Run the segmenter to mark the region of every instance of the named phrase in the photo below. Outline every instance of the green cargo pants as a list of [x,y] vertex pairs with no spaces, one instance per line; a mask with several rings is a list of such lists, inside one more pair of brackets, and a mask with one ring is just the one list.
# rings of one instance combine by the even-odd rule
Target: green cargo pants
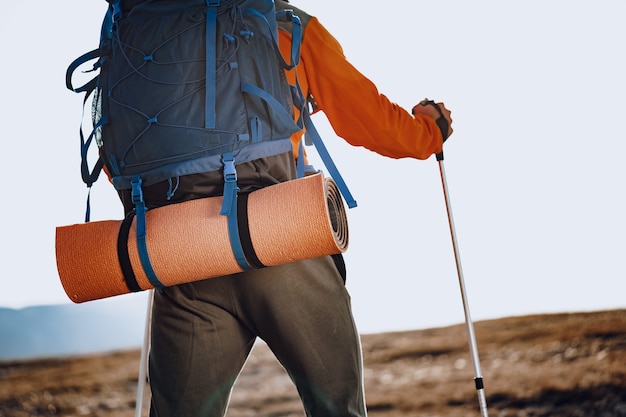
[[[294,381],[308,417],[366,417],[360,341],[353,320],[349,298],[342,275],[331,257],[324,257],[171,287],[155,293],[153,312],[149,371],[152,394],[151,417],[220,417],[225,414],[231,390],[257,337],[264,340]],[[223,191],[222,172],[194,174],[144,187],[144,196],[149,209],[196,198],[221,195]],[[237,165],[238,183],[242,192],[248,192],[295,178],[294,155],[287,153]],[[127,213],[134,209],[129,190],[119,194]]]
[[307,416],[313,417],[366,416],[363,388],[362,363],[360,343],[351,312],[350,300],[343,279],[331,257],[324,257],[166,288],[162,293],[155,292],[149,372],[152,394],[151,417],[221,417],[225,414],[232,388],[257,337],[265,341],[296,385]]

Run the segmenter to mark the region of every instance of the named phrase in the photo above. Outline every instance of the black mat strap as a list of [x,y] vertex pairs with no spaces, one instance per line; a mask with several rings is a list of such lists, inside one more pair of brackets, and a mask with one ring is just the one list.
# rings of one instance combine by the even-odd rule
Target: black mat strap
[[138,292],[142,290],[138,283],[132,267],[128,250],[128,241],[130,230],[134,216],[134,212],[132,212],[123,220],[118,234],[117,249],[118,259],[124,278],[126,285],[131,292]]
[[254,249],[251,239],[248,216],[248,194],[242,194],[244,193],[238,195],[237,203],[238,223],[239,234],[243,251],[246,258],[250,266],[256,269],[266,267],[259,259]]

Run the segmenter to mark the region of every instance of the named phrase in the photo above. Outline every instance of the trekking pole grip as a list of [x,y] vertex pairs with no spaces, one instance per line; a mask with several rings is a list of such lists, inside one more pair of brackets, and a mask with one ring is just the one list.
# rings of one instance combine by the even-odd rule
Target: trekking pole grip
[[[437,111],[439,113],[439,117],[435,121],[442,135],[443,140],[444,144],[449,135],[449,130],[450,126],[438,104],[433,101],[426,98],[417,105],[426,106],[430,105],[434,107]],[[436,154],[437,161],[443,161],[444,157],[443,150],[441,152]],[[415,107],[411,112],[414,117],[415,115]]]

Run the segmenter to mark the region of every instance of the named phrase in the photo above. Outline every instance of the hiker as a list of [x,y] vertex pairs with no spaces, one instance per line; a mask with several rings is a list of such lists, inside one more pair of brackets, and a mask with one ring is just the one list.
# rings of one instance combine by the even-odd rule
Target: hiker
[[[165,288],[154,293],[149,371],[152,394],[151,416],[224,416],[232,388],[257,338],[264,340],[295,383],[308,416],[366,416],[360,342],[351,311],[350,297],[345,287],[346,272],[341,256],[328,256]],[[374,84],[347,62],[338,43],[315,18],[281,0],[275,0],[276,9],[294,9],[304,25],[301,61],[297,73],[303,92],[314,104],[314,110],[324,112],[337,134],[352,145],[365,147],[382,155],[394,158],[408,157],[423,159],[442,151],[443,141],[452,133],[450,113],[442,103],[423,102],[413,108],[414,116],[379,93]],[[220,170],[181,176],[173,193],[171,182],[165,181],[143,187],[143,196],[149,209],[197,198],[221,195],[224,188],[224,179]],[[267,157],[237,165],[238,186],[243,193],[296,178],[294,156],[298,155],[299,136],[293,138],[295,152]],[[134,209],[129,190],[119,192],[127,213]],[[287,57],[291,33],[280,30],[281,48]],[[292,69],[287,76],[293,83],[296,73]]]

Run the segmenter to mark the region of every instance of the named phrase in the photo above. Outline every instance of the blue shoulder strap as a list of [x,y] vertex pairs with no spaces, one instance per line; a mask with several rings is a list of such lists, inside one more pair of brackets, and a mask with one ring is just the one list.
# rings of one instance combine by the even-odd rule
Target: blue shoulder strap
[[343,196],[349,208],[353,208],[357,206],[357,203],[353,197],[328,151],[313,123],[311,119],[309,110],[307,105],[302,107],[302,116],[306,130],[306,134],[311,140],[324,164],[328,170],[330,175],[337,185],[339,190]]
[[285,69],[289,70],[294,68],[299,64],[302,33],[302,26],[300,18],[294,14],[292,10],[285,10],[275,13],[275,21],[290,22],[292,23],[292,42],[290,56],[290,63],[285,62],[285,61],[279,47],[278,34],[277,26],[270,23],[262,13],[255,9],[245,9],[245,13],[257,16],[263,20],[267,25],[273,39],[274,51],[279,61]]

